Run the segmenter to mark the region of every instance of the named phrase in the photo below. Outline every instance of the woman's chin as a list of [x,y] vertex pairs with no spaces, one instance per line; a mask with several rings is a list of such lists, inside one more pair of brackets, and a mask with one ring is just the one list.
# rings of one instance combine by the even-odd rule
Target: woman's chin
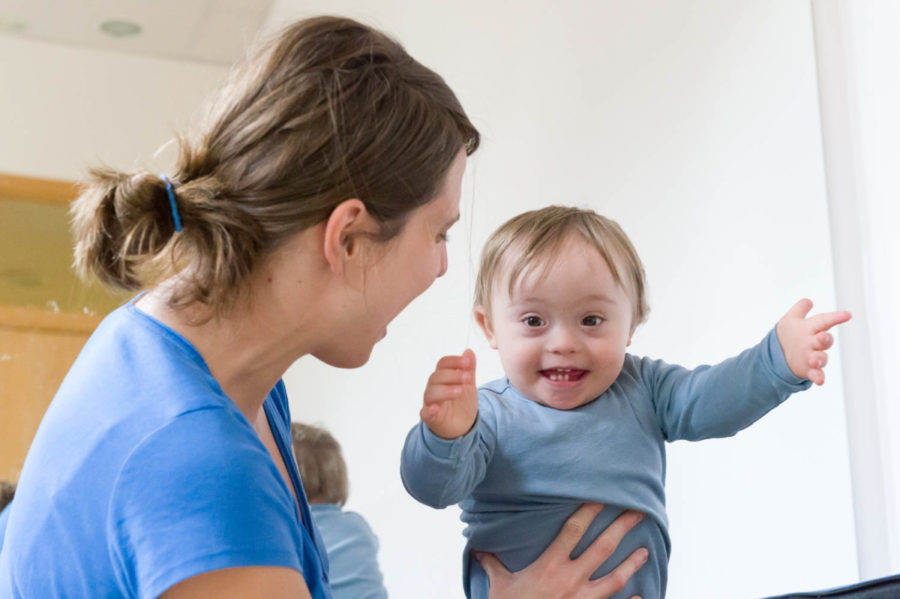
[[359,368],[368,362],[375,344],[366,348],[355,348],[351,351],[332,351],[318,352],[311,354],[316,358],[332,367],[347,369]]

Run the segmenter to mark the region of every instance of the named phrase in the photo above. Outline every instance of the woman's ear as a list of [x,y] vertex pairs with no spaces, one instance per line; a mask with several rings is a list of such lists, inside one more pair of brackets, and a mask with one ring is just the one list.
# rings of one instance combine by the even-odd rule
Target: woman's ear
[[343,273],[349,260],[357,257],[361,250],[361,239],[363,235],[370,235],[377,231],[377,224],[368,212],[363,202],[356,198],[343,201],[334,208],[325,223],[323,240],[324,246],[324,256],[331,270],[337,274]]
[[497,349],[497,346],[494,333],[488,316],[483,306],[476,306],[474,309],[475,320],[484,333],[490,345],[493,349]]

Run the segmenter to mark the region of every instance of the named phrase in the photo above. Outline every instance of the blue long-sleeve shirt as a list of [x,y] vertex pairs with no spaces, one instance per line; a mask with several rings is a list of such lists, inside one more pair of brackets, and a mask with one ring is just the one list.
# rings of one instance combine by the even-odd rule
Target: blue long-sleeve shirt
[[464,559],[464,586],[468,597],[487,598],[488,578],[468,550],[491,551],[512,571],[520,570],[535,560],[550,544],[567,518],[585,501],[598,501],[607,504],[572,555],[576,556],[625,509],[639,510],[648,516],[625,537],[615,554],[594,574],[596,578],[610,571],[638,547],[647,547],[651,553],[648,562],[616,597],[640,595],[648,599],[665,595],[669,542],[664,490],[666,461],[664,442],[730,436],[750,425],[795,392],[809,387],[810,381],[797,378],[789,369],[773,329],[761,343],[715,366],[703,366],[690,370],[658,360],[626,355],[622,371],[611,387],[595,400],[571,410],[557,410],[526,399],[504,378],[480,387],[477,423],[467,435],[453,440],[440,439],[421,422],[409,433],[402,453],[401,475],[408,492],[420,502],[439,509],[459,502],[468,542]]
[[363,517],[353,511],[345,511],[338,504],[330,503],[310,504],[310,511],[326,548],[329,564],[329,578],[334,599],[388,599],[377,557],[379,541]]

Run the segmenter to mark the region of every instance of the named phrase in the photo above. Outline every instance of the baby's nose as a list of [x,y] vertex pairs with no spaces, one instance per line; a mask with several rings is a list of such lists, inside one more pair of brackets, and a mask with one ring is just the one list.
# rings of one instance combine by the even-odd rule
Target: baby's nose
[[578,342],[577,335],[569,327],[559,326],[554,328],[549,338],[546,348],[549,352],[562,354],[575,352],[578,347]]

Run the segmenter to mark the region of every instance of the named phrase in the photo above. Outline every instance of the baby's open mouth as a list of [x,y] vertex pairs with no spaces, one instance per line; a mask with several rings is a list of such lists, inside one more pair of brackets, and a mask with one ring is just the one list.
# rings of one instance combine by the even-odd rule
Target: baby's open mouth
[[548,378],[552,381],[578,381],[586,375],[588,371],[580,369],[568,368],[555,368],[553,369],[541,370],[540,374],[544,377]]

